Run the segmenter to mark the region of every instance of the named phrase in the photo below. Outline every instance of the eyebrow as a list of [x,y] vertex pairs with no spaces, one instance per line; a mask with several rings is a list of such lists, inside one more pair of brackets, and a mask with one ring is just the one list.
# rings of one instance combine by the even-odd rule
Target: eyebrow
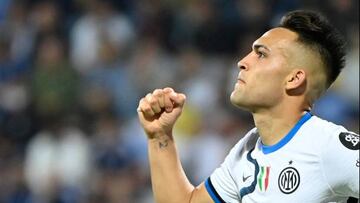
[[258,49],[263,48],[266,50],[270,52],[270,49],[266,46],[262,44],[254,44],[253,47],[253,49],[257,51]]

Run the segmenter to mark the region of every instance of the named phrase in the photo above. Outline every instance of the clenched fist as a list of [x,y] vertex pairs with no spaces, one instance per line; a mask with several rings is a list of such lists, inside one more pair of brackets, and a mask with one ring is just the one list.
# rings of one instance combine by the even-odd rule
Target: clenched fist
[[140,100],[137,110],[140,122],[144,129],[149,139],[159,138],[159,136],[170,135],[174,125],[176,121],[180,115],[186,98],[184,94],[177,93],[171,88],[166,88],[162,89],[157,89],[150,93]]

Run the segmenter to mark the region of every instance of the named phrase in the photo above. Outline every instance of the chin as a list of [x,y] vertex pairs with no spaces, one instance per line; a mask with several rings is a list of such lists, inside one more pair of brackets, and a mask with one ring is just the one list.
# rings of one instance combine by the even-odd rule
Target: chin
[[251,109],[250,105],[246,104],[246,102],[239,96],[241,95],[236,95],[235,91],[234,93],[233,91],[230,97],[230,100],[233,105],[240,109],[248,111]]
[[234,105],[236,104],[236,100],[237,100],[235,93],[236,95],[235,91],[233,91],[230,96],[230,102]]
[[242,103],[241,98],[240,100],[239,96],[237,96],[235,92],[232,92],[231,97],[230,95],[230,100],[233,105],[239,107],[243,106],[241,105]]

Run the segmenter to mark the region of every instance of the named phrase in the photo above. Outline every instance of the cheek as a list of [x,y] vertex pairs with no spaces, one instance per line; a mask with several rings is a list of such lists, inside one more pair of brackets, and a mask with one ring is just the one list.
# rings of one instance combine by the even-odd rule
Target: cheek
[[253,79],[263,83],[264,85],[271,86],[278,86],[282,85],[283,81],[286,76],[288,71],[287,70],[286,66],[282,60],[281,58],[274,58],[274,59],[261,63],[258,64],[256,69],[254,72],[252,80]]
[[274,95],[272,96],[278,95],[276,94],[282,93],[283,83],[283,79],[280,73],[271,72],[267,73],[263,72],[260,74],[256,75],[253,79],[252,87],[251,88],[260,94],[261,94],[268,96]]

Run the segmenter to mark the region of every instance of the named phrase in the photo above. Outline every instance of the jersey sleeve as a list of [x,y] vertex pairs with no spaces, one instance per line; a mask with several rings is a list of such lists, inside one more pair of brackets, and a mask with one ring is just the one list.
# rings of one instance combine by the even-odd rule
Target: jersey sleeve
[[237,189],[236,184],[233,178],[232,177],[230,165],[231,165],[232,159],[234,159],[233,155],[232,150],[226,158],[219,168],[217,168],[209,178],[205,181],[205,185],[208,192],[214,201],[216,203],[234,202],[238,202]]
[[355,133],[347,131],[344,127],[340,127],[332,130],[329,140],[325,141],[323,146],[324,146],[321,157],[322,165],[325,178],[328,182],[330,188],[336,196],[349,197],[359,197],[359,135]]
[[205,181],[205,185],[207,190],[209,194],[212,198],[215,203],[239,203],[240,201],[238,188],[235,180],[234,179],[234,173],[233,168],[236,162],[239,160],[241,152],[243,151],[244,144],[252,134],[253,129],[233,147],[219,168],[216,169],[209,178]]

